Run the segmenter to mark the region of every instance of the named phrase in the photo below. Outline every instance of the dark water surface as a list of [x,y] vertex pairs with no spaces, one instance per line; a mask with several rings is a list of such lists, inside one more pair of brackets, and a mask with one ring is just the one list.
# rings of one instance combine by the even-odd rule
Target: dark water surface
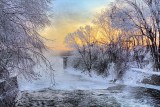
[[120,85],[116,85],[118,86],[109,87],[108,89],[100,90],[95,90],[97,89],[91,90],[58,90],[46,89],[39,91],[22,91],[19,95],[17,99],[18,101],[16,106],[19,107],[160,107],[160,91],[154,89],[150,89],[139,87],[131,87]]

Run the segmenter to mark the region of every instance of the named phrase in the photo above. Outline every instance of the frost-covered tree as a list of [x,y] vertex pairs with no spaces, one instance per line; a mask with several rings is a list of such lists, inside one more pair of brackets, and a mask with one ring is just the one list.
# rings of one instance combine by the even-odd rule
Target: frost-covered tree
[[142,42],[144,37],[148,39],[149,40],[145,41],[144,40],[145,44],[149,44],[152,55],[154,59],[155,64],[155,68],[159,69],[160,67],[160,1],[158,0],[116,0],[116,2],[112,4],[112,7],[110,16],[112,20],[112,25],[115,27],[120,28],[131,33],[129,34],[135,36],[139,36],[142,38]]
[[85,26],[83,29],[82,27],[80,28],[75,32],[67,35],[65,40],[68,45],[77,51],[82,61],[84,66],[83,66],[85,70],[86,70],[90,73],[93,67],[93,66],[96,56],[94,52],[95,52],[95,47],[97,42],[95,38],[96,34],[96,32],[93,28],[89,26]]
[[32,68],[39,60],[43,60],[46,64],[47,63],[45,57],[41,54],[42,50],[46,48],[43,42],[42,38],[38,32],[42,28],[49,23],[48,15],[47,10],[49,9],[48,6],[49,0],[1,0],[0,3],[0,70],[1,78],[7,79],[8,78],[10,73],[13,72],[17,71],[19,73],[17,74],[22,74],[27,78],[33,78],[36,76],[35,73]]
[[[0,79],[4,79],[6,86],[0,88],[2,89],[12,85],[9,81],[10,81],[10,74],[19,74],[17,75],[23,74],[24,77],[29,80],[37,77],[38,76],[33,70],[33,66],[41,61],[43,61],[51,70],[52,68],[47,60],[42,54],[42,50],[46,49],[46,47],[43,42],[43,39],[38,32],[41,29],[48,24],[49,24],[48,14],[49,4],[50,0],[0,0]],[[7,92],[0,94],[0,100],[4,100],[2,99],[5,98],[5,95],[10,97],[7,98],[11,98],[12,92],[8,92],[6,89]],[[14,89],[9,89],[10,91],[14,91]],[[6,101],[9,102],[9,100]]]
[[104,46],[103,47],[103,50],[101,52],[103,53],[100,59],[102,58],[104,60],[99,61],[99,63],[104,62],[103,66],[107,68],[108,70],[110,67],[109,65],[112,63],[114,63],[115,67],[114,67],[116,72],[114,74],[118,76],[116,78],[120,77],[119,75],[123,74],[125,71],[127,67],[126,65],[129,60],[129,49],[131,44],[130,43],[130,37],[126,35],[125,34],[122,30],[113,26],[112,25],[112,20],[110,18],[109,14],[111,10],[109,9],[105,9],[107,10],[104,10],[95,18],[93,22],[96,26],[98,30],[98,34],[100,41],[99,39],[100,47]]

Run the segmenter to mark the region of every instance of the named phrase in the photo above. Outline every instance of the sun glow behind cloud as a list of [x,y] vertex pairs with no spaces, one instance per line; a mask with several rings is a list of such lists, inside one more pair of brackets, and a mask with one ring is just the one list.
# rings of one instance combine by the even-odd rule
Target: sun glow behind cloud
[[101,11],[101,9],[105,8],[111,1],[112,0],[54,0],[53,3],[53,12],[52,25],[48,27],[47,27],[42,31],[41,32],[42,36],[46,37],[45,38],[54,40],[54,42],[46,42],[46,45],[56,50],[66,50],[69,49],[65,46],[64,41],[65,36],[69,33],[73,32],[81,26],[90,25],[91,25],[92,20],[96,14],[97,13]]

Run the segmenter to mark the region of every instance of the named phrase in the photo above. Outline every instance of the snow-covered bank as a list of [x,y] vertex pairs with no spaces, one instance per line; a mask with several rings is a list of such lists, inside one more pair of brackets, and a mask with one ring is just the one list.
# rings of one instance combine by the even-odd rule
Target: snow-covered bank
[[157,72],[146,69],[133,68],[130,70],[134,70],[134,71],[143,73],[151,75],[155,75],[160,76],[160,72]]
[[[19,77],[19,89],[23,91],[24,90],[40,90],[44,88],[48,88],[50,87],[54,89],[70,90],[79,89],[85,90],[90,89],[105,89],[111,86],[116,85],[110,82],[110,81],[112,78],[112,76],[109,76],[104,78],[101,76],[97,76],[96,74],[92,73],[92,77],[91,77],[86,73],[85,75],[84,71],[82,74],[82,71],[76,70],[72,68],[63,69],[63,60],[61,57],[57,56],[54,55],[53,52],[48,52],[50,53],[46,53],[46,55],[53,66],[53,67],[55,70],[54,74],[55,78],[56,85],[51,84],[51,74],[44,68],[46,67],[42,65],[42,67],[38,66],[37,65],[34,69],[41,74],[41,75],[40,79],[32,81],[32,82],[27,81],[21,77]],[[156,72],[149,72],[141,69],[133,68],[132,68],[125,73],[122,79],[122,81],[117,81],[116,84],[121,84],[137,87],[153,88],[154,89],[160,90],[160,86],[150,85],[152,84],[142,84],[141,81],[145,78],[149,78],[153,75],[160,75],[160,73]]]
[[153,75],[160,77],[160,73],[158,72],[149,71],[145,69],[131,68],[131,69],[127,71],[124,75],[122,81],[123,79],[123,82],[119,82],[122,84],[131,86],[136,87],[140,87],[149,88],[153,89],[160,90],[160,86],[152,84],[147,83],[147,81],[145,84],[144,80],[147,79],[150,81],[152,81],[151,78]]
[[[135,98],[131,98],[134,96],[129,94],[133,93],[132,92],[132,90],[141,90],[141,88],[145,90],[156,89],[156,90],[160,90],[160,86],[149,85],[147,84],[142,84],[141,82],[144,78],[148,78],[151,74],[145,74],[145,72],[140,72],[133,70],[129,70],[124,76],[122,80],[124,81],[118,81],[114,83],[110,81],[112,76],[104,78],[102,76],[98,76],[94,73],[92,71],[91,75],[93,77],[90,77],[86,72],[86,74],[80,70],[76,70],[72,68],[63,69],[63,60],[61,57],[57,56],[53,56],[48,58],[51,62],[55,70],[54,74],[56,83],[53,87],[51,81],[50,72],[46,73],[45,70],[47,69],[39,67],[35,67],[35,70],[41,74],[42,76],[37,80],[31,82],[27,81],[22,78],[19,78],[19,87],[21,91],[24,91],[24,93],[29,93],[23,95],[23,98],[26,97],[28,98],[31,93],[34,99],[36,99],[43,98],[39,96],[43,95],[46,96],[53,95],[54,92],[47,91],[49,87],[52,90],[56,91],[60,90],[65,93],[67,91],[71,92],[71,93],[75,90],[80,90],[85,92],[90,91],[94,91],[94,93],[92,94],[98,93],[102,93],[99,95],[95,97],[99,98],[100,95],[105,96],[105,97],[107,101],[108,96],[112,95],[112,98],[116,99],[116,102],[120,103],[122,107],[125,107],[129,105],[131,107],[139,106],[140,107],[150,107],[150,104],[146,104],[145,100],[146,101],[150,101],[150,99],[144,98],[142,98],[140,102]],[[62,98],[60,97],[66,98],[66,97],[59,93],[57,96],[52,96],[58,98]],[[39,99],[46,104],[47,101],[50,101],[47,99]],[[107,95],[107,92],[102,90],[107,90],[109,89],[110,90]],[[35,103],[37,104],[41,101],[36,100]],[[119,86],[125,87],[123,88],[119,88]],[[113,103],[112,101],[108,103]],[[51,99],[52,102],[54,100],[52,99]],[[45,98],[47,98],[48,97],[43,97]],[[130,88],[125,88],[128,87]],[[42,90],[44,91],[39,91]],[[34,102],[29,102],[32,103]]]
[[40,79],[32,81],[33,82],[26,81],[25,79],[19,78],[19,87],[21,91],[28,90],[40,90],[44,88],[49,88],[63,90],[72,90],[79,89],[83,90],[96,89],[105,89],[109,87],[109,86],[113,86],[115,84],[106,84],[106,79],[101,77],[101,76],[92,75],[92,77],[91,78],[88,74],[80,73],[82,72],[71,68],[69,68],[65,70],[64,71],[63,66],[62,62],[63,62],[62,58],[58,57],[50,58],[50,59],[53,63],[53,66],[55,70],[54,75],[55,81],[55,85],[53,86],[50,81],[51,79],[50,74],[48,74],[45,72],[43,71],[46,70],[41,68],[39,69],[38,67],[34,69],[38,71],[39,71],[42,76],[41,75]]

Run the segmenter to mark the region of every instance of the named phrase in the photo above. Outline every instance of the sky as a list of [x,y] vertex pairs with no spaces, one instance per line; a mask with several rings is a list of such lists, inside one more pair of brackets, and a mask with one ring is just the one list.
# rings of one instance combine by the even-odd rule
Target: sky
[[47,40],[46,45],[54,50],[67,50],[69,49],[64,42],[65,37],[68,33],[72,33],[73,32],[81,26],[90,25],[92,24],[92,21],[96,14],[98,13],[108,5],[112,0],[54,0],[52,6],[53,14],[51,18],[51,25],[47,27],[42,31],[40,32],[43,37],[53,40],[54,41],[48,41]]

